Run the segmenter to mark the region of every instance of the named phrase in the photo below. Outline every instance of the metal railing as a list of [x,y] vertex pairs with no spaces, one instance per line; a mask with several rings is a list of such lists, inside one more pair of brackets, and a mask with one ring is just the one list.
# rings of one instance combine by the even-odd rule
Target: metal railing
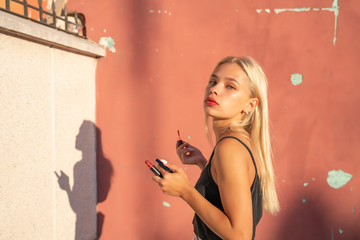
[[[38,6],[29,5],[27,0],[5,0],[5,8],[0,6],[0,10],[5,11],[18,16],[37,22],[56,29],[61,30],[80,37],[87,38],[85,22],[85,18],[84,14],[76,12],[67,12],[66,5],[64,5],[62,9],[56,9],[56,5],[54,0],[52,0],[51,9],[44,9],[42,5],[44,1],[38,0]],[[14,11],[10,5],[15,4],[23,6],[23,11],[20,10]],[[37,13],[35,17],[29,15],[29,11],[33,10]]]

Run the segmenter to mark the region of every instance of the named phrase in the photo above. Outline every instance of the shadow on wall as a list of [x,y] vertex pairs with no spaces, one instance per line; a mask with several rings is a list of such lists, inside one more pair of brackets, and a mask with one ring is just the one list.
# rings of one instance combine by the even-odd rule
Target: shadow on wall
[[[108,195],[111,186],[111,182],[113,175],[113,167],[110,160],[105,157],[103,152],[102,143],[101,132],[99,128],[95,126],[96,127],[97,141],[97,156],[96,165],[97,173],[96,171],[97,179],[97,204],[105,201]],[[102,231],[103,224],[105,219],[105,215],[99,211],[97,214],[97,234],[98,238],[100,238]]]
[[[82,159],[75,164],[73,169],[74,177],[74,183],[72,189],[70,187],[68,175],[61,171],[60,170],[60,175],[55,172],[60,188],[67,193],[70,205],[76,216],[76,225],[75,240],[86,239],[91,239],[100,238],[105,217],[102,212],[97,212],[97,236],[93,236],[94,226],[94,221],[88,219],[94,219],[94,215],[96,214],[96,204],[106,200],[111,184],[111,180],[113,173],[113,168],[110,161],[104,157],[102,148],[101,137],[101,131],[95,124],[90,121],[84,120],[80,127],[79,132],[76,138],[75,148],[82,152]],[[97,139],[96,171],[97,187],[97,200],[95,205],[95,198],[94,193],[96,190],[94,185],[95,175],[90,173],[94,170],[93,161],[95,150],[95,136]]]
[[297,240],[310,240],[331,239],[331,228],[328,228],[326,223],[327,219],[327,214],[329,210],[326,207],[326,205],[319,202],[316,196],[312,195],[312,198],[306,198],[298,197],[298,202],[293,202],[288,209],[283,209],[285,216],[283,216],[284,221],[280,225],[278,236],[273,239],[284,240],[290,240],[288,239]]
[[[297,199],[297,202],[292,202],[287,209],[280,210],[286,215],[282,217],[283,221],[278,225],[280,226],[277,235],[271,239],[281,240],[333,240],[337,239],[346,240],[360,240],[360,224],[355,213],[349,212],[349,215],[347,219],[342,221],[335,217],[331,214],[332,208],[331,206],[319,200],[320,199],[316,193],[312,192],[310,197],[303,198],[300,194]],[[337,204],[342,205],[338,201]]]

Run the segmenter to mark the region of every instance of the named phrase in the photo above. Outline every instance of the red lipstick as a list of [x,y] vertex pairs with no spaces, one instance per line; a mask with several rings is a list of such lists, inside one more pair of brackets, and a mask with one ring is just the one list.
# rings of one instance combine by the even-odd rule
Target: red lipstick
[[206,104],[209,105],[213,105],[211,106],[215,105],[219,105],[218,104],[214,98],[208,97],[205,101]]
[[161,177],[159,178],[163,178],[163,177],[161,173],[152,163],[147,160],[145,160],[145,162],[146,164],[155,175]]

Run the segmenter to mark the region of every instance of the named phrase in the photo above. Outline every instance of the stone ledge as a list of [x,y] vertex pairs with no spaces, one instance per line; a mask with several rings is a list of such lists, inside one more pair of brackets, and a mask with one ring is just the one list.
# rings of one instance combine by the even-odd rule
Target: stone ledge
[[62,31],[41,24],[6,12],[4,11],[0,11],[0,33],[9,35],[31,41],[48,46],[83,55],[96,58],[105,57],[106,53],[105,49],[94,42],[90,40],[84,39]]

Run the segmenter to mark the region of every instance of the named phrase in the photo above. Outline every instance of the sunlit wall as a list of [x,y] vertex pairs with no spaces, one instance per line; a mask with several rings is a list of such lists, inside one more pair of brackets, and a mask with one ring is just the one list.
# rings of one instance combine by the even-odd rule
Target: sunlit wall
[[[202,149],[207,157],[212,149],[207,141],[203,126],[202,98],[207,80],[217,61],[228,55],[251,55],[262,65],[268,77],[271,126],[278,191],[282,210],[276,217],[265,214],[257,229],[257,240],[302,239],[360,239],[359,168],[357,163],[360,155],[358,144],[360,134],[358,105],[360,101],[358,92],[360,73],[358,69],[357,59],[360,52],[358,24],[360,20],[360,4],[357,0],[299,1],[232,0],[192,1],[168,0],[126,1],[122,0],[96,1],[69,1],[69,9],[85,13],[89,37],[109,48],[107,57],[100,60],[97,72],[97,110],[96,121],[102,133],[101,139],[102,153],[97,161],[111,163],[112,171],[98,169],[99,179],[104,179],[103,201],[98,204],[98,211],[102,212],[102,217],[98,219],[98,230],[101,234],[101,239],[192,239],[192,210],[180,199],[164,196],[151,179],[152,174],[143,163],[146,159],[153,161],[159,157],[180,165],[175,152],[176,132],[179,128],[184,139]],[[199,175],[199,170],[189,166],[183,166],[194,184]],[[113,173],[109,187],[109,173]]]

